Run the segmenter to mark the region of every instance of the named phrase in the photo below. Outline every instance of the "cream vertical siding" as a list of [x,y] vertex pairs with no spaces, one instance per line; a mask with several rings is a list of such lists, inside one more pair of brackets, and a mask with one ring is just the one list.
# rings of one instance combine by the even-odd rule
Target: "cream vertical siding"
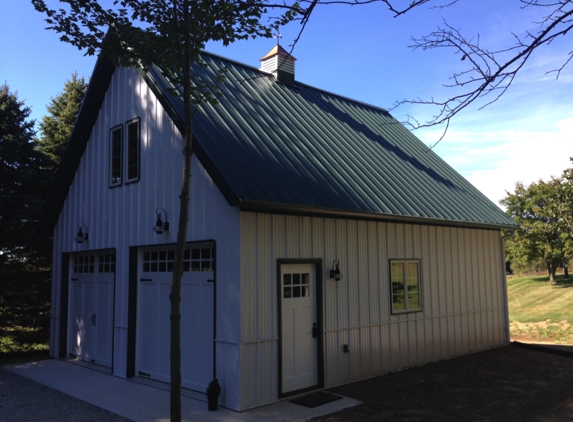
[[[54,231],[53,286],[52,299],[51,356],[59,356],[61,304],[62,254],[105,249],[115,249],[117,262],[114,319],[113,359],[113,374],[126,377],[127,360],[129,247],[148,246],[176,242],[182,169],[182,137],[154,95],[136,71],[132,69],[116,69],[90,138]],[[215,240],[217,255],[217,309],[224,309],[217,322],[217,363],[221,370],[218,374],[223,390],[220,403],[231,408],[239,408],[239,370],[237,365],[226,365],[239,359],[239,334],[237,322],[239,318],[239,211],[229,206],[195,156],[192,161],[190,216],[187,241]],[[109,189],[109,129],[136,117],[140,117],[141,145],[141,176],[139,182]],[[165,208],[172,229],[160,236],[152,231],[156,218],[155,209],[159,207]],[[81,222],[87,226],[90,237],[89,241],[79,245],[73,239]],[[202,321],[182,321],[183,329],[186,323],[200,324]]]
[[[491,230],[275,215],[255,213],[241,213],[241,409],[276,401],[278,396],[278,335],[277,260],[292,258],[321,258],[323,263],[324,379],[327,388],[409,367],[506,344],[507,324],[505,319],[504,272],[499,231]],[[391,315],[389,276],[389,259],[419,259],[422,285],[422,312],[397,315]],[[339,283],[327,278],[334,259],[339,259],[343,278]],[[342,353],[343,344],[348,344],[350,353]]]

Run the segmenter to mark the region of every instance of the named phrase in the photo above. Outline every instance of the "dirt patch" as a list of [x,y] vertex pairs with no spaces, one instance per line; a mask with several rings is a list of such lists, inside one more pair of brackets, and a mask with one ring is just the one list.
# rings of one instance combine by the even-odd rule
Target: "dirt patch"
[[529,323],[515,322],[511,322],[510,325],[511,339],[514,341],[522,341],[547,342],[561,344],[573,344],[573,327],[568,321],[564,320],[560,322],[554,322],[550,320]]
[[312,420],[316,422],[370,422],[387,420],[398,421],[449,421],[453,422],[468,421],[537,421],[550,422],[573,421],[573,357],[526,349],[513,345],[423,366],[331,389],[329,391],[359,400],[363,405]]
[[546,329],[550,327],[556,327],[564,331],[571,329],[571,325],[568,321],[564,320],[560,322],[552,322],[551,320],[539,321],[541,322],[532,323],[512,322],[509,327],[520,330],[533,328]]

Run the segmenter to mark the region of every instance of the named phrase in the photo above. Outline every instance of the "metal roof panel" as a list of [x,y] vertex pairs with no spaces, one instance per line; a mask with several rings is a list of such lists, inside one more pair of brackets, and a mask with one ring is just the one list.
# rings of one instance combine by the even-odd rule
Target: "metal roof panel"
[[[194,69],[203,78],[214,78],[222,67],[226,68],[225,83],[220,87],[222,94],[219,105],[205,105],[194,121],[194,138],[216,169],[215,179],[222,178],[238,202],[244,201],[253,204],[280,204],[290,207],[338,210],[344,212],[403,217],[485,225],[515,227],[516,223],[418,139],[386,111],[296,82],[292,85],[281,84],[258,69],[205,53],[205,66]],[[151,75],[162,90],[169,87],[157,69],[151,69]],[[176,97],[168,96],[174,108],[182,116],[182,104]]]

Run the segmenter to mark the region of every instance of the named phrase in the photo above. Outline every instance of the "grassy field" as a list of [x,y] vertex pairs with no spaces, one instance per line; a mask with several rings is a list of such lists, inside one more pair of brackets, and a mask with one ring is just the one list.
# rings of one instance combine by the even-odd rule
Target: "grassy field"
[[549,284],[547,276],[526,277],[518,278],[508,278],[508,288],[510,327],[512,340],[520,340],[542,342],[551,342],[561,344],[573,344],[573,276],[566,280],[563,275],[558,275],[555,284]]

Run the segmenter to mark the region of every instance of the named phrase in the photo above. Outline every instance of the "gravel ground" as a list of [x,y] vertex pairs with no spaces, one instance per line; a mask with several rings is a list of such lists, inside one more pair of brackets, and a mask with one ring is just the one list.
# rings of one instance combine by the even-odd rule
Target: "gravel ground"
[[428,421],[453,422],[573,422],[573,346],[566,346],[559,349],[567,351],[567,355],[560,355],[511,345],[402,371],[331,389],[330,391],[362,401],[362,405],[312,420],[316,422],[368,422],[391,421],[409,422]]
[[20,422],[53,421],[86,422],[102,421],[119,422],[126,422],[130,420],[120,416],[37,383],[0,367],[0,421]]
[[[312,420],[318,422],[377,422],[382,421],[405,422],[429,421],[452,422],[474,421],[485,422],[573,422],[573,346],[567,346],[568,355],[561,355],[519,347],[512,345],[398,372],[335,388],[330,391],[362,401],[362,405]],[[125,422],[127,419],[34,382],[0,367],[0,421],[18,422],[49,421],[110,421]]]

